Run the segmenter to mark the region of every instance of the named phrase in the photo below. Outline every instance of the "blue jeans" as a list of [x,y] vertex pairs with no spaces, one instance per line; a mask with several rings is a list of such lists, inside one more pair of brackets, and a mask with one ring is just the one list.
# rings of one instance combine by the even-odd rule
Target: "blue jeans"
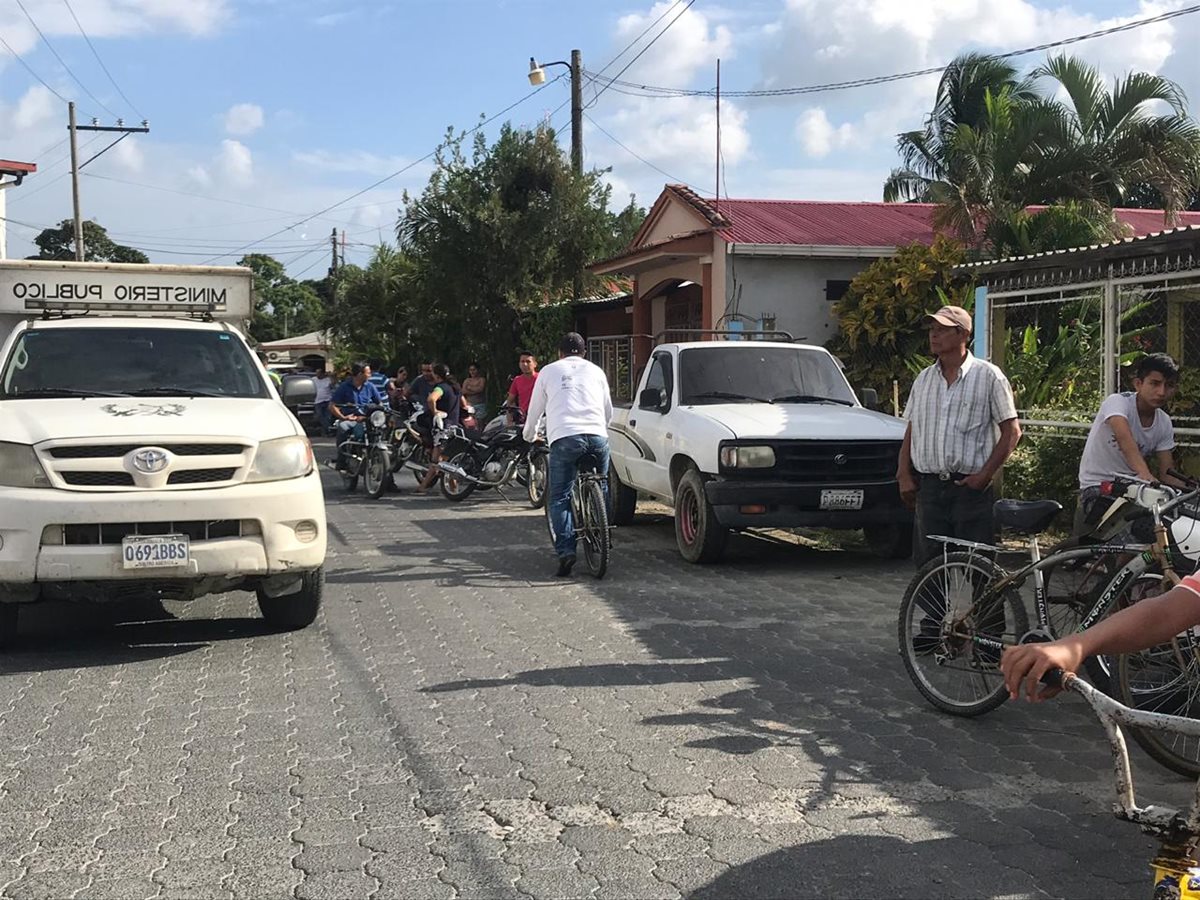
[[346,440],[362,441],[365,437],[365,422],[352,422],[344,420],[338,420],[337,427],[336,441],[338,449],[337,457],[339,466],[344,465],[344,460],[341,447]]
[[331,422],[330,404],[328,400],[314,403],[314,416],[321,436],[328,434]]
[[589,453],[595,460],[597,472],[607,475],[609,463],[609,444],[606,436],[588,435],[573,435],[557,439],[551,444],[548,469],[547,504],[549,521],[556,554],[560,558],[574,556],[576,552],[576,537],[571,506],[571,491],[580,458]]

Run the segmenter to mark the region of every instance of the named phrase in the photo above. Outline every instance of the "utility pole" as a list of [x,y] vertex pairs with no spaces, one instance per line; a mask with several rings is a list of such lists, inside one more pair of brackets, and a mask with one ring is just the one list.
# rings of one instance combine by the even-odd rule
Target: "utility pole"
[[[75,254],[76,261],[84,261],[85,253],[79,186],[79,174],[82,169],[133,133],[149,133],[148,121],[143,120],[140,126],[125,126],[122,119],[118,119],[116,126],[101,126],[93,117],[91,125],[77,125],[75,105],[73,101],[68,103],[73,201],[74,216]],[[77,131],[119,133],[118,137],[104,148],[82,163],[78,163]]]
[[582,69],[581,52],[575,48],[571,53],[570,69],[571,73],[571,158],[572,168],[576,176],[582,175],[583,169],[583,148],[582,125],[583,112],[582,93]]
[[81,262],[85,260],[85,253],[79,187],[79,173],[77,139],[76,109],[73,101],[68,103],[70,142],[70,151],[72,182],[74,229],[75,259]]
[[334,227],[331,234],[331,245],[332,249],[331,264],[329,271],[329,276],[333,277],[337,275],[339,261],[338,244],[338,229]]

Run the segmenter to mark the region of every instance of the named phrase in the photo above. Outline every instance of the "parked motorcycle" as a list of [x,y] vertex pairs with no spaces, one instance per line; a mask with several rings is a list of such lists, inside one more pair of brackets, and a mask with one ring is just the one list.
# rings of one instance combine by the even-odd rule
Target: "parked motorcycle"
[[443,460],[438,467],[442,473],[441,491],[448,500],[459,503],[477,490],[501,489],[516,482],[526,487],[531,505],[538,509],[544,502],[546,461],[544,455],[531,456],[531,446],[523,439],[520,412],[511,408],[502,408],[480,433],[458,426],[449,430],[442,451]]
[[385,439],[372,446],[369,450],[364,471],[364,478],[369,498],[377,499],[388,490],[397,487],[395,480],[397,474],[404,469],[411,470],[419,483],[430,465],[430,453],[423,440],[417,422],[424,409],[419,403],[407,401],[405,407],[398,411],[389,411],[385,431]]
[[383,492],[382,480],[383,475],[379,467],[381,460],[386,460],[388,437],[389,410],[381,406],[373,405],[364,409],[364,435],[362,440],[351,438],[341,443],[340,450],[343,467],[339,470],[345,489],[351,492],[355,490],[361,477],[370,496],[377,497]]

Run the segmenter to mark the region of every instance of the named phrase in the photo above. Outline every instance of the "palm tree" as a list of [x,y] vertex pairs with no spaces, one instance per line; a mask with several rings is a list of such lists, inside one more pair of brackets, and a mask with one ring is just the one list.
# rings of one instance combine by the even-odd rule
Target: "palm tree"
[[[1145,184],[1157,190],[1168,217],[1186,206],[1200,179],[1200,126],[1188,115],[1186,95],[1175,82],[1153,73],[1135,72],[1114,81],[1111,92],[1095,68],[1075,58],[1065,55],[1052,58],[1032,73],[1035,80],[1052,82],[1061,97],[1044,102],[1054,147],[1044,162],[1061,175],[1057,197],[1046,197],[1047,202],[1062,199],[1103,202],[1111,206],[1123,206],[1132,189]],[[1156,104],[1166,104],[1164,113],[1155,113]]]
[[934,107],[926,119],[922,129],[901,134],[896,142],[902,165],[891,173],[884,186],[884,201],[941,202],[941,198],[955,192],[951,182],[953,174],[952,148],[961,127],[978,128],[988,116],[988,95],[995,96],[1006,90],[1011,99],[1019,103],[1035,98],[1030,80],[1020,78],[1016,68],[1006,61],[975,53],[967,53],[956,58],[944,72],[938,86]]

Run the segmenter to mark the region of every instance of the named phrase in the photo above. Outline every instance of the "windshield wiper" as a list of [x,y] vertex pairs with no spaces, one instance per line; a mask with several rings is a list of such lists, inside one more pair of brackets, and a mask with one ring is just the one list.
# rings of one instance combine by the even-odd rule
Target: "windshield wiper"
[[127,393],[105,391],[65,388],[32,388],[18,391],[13,391],[4,395],[8,399],[18,399],[26,397],[76,397],[80,398],[99,397],[128,397]]
[[848,406],[854,406],[852,402],[845,400],[816,395],[800,394],[791,394],[789,395],[783,395],[772,398],[772,402],[779,403],[810,403],[825,402]]
[[229,395],[216,392],[200,390],[177,386],[158,387],[142,389],[130,392],[130,396],[178,396],[222,398]]
[[742,400],[754,402],[770,403],[774,402],[769,399],[740,393],[721,391],[707,391],[690,395],[690,401],[702,398],[724,399],[735,400]]

